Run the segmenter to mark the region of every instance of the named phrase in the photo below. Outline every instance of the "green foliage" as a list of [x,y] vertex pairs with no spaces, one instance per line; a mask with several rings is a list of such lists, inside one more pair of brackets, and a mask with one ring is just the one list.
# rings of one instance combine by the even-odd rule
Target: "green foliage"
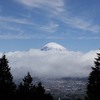
[[92,71],[89,76],[88,80],[87,89],[87,95],[85,99],[88,100],[100,100],[100,53],[97,53],[97,58],[95,58],[94,65],[96,66],[92,67]]

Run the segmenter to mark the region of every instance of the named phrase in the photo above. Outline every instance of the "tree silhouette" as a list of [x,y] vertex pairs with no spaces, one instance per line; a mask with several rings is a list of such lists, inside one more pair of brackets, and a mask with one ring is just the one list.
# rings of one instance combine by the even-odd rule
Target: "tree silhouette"
[[10,71],[10,68],[8,64],[8,59],[7,61],[6,55],[3,55],[1,59],[0,57],[0,99],[2,100],[11,99],[13,96],[14,98],[16,86],[13,81],[13,77]]
[[10,71],[10,68],[8,64],[9,63],[6,57],[6,55],[3,55],[1,59],[0,57],[0,100],[9,100],[7,99],[14,100],[21,100],[19,99],[28,100],[53,100],[53,98],[50,93],[46,93],[46,92],[41,82],[39,83],[37,84],[39,85],[33,85],[32,80],[33,82],[33,79],[28,71],[27,75],[23,78],[23,79],[21,83],[17,86],[17,89],[15,83],[13,81],[13,77]]
[[26,100],[30,100],[31,92],[31,88],[32,90],[33,86],[32,82],[33,80],[29,72],[28,71],[27,76],[24,77],[23,80],[18,87],[17,92],[17,98],[20,99]]
[[34,95],[33,98],[33,99],[38,100],[53,100],[53,98],[51,94],[50,93],[46,93],[46,91],[44,87],[43,87],[41,82],[40,82],[36,85],[38,86],[34,86],[33,91],[34,91],[32,95]]
[[94,65],[96,66],[92,67],[92,71],[89,76],[88,80],[87,89],[87,95],[85,99],[88,100],[100,100],[100,53],[97,53],[97,58],[95,58]]
[[32,82],[33,80],[29,72],[28,73],[24,78],[23,80],[18,87],[17,92],[17,99],[20,100],[18,99],[29,100],[53,100],[53,96],[52,98],[51,94],[49,94],[45,93],[45,91],[44,87],[43,87],[41,82],[39,82],[37,86],[35,84],[34,86]]

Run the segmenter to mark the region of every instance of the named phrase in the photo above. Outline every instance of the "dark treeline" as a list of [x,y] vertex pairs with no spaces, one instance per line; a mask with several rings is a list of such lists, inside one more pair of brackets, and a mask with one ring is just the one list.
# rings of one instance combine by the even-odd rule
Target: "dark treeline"
[[[89,75],[88,80],[87,86],[86,95],[84,99],[85,100],[100,100],[100,53],[97,53],[97,58],[95,58],[94,65],[92,68],[91,66],[92,70]],[[76,99],[79,100],[83,100],[80,98]]]
[[29,72],[27,74],[23,79],[21,83],[18,85],[15,84],[13,80],[13,77],[10,71],[10,68],[8,64],[8,59],[7,61],[6,55],[3,55],[1,59],[0,57],[0,100],[53,100],[53,98],[50,93],[46,93],[46,91],[42,85],[42,83],[41,82],[37,83],[39,84],[33,85],[33,80]]
[[[44,87],[43,87],[41,82],[37,83],[39,84],[33,85],[33,79],[28,71],[27,75],[22,79],[22,82],[18,85],[16,85],[13,80],[13,77],[10,71],[10,68],[8,64],[8,59],[7,61],[6,55],[3,55],[0,59],[0,100],[9,100],[7,99],[14,100],[21,100],[19,99],[28,100],[53,100],[53,96],[49,93],[46,93],[46,91]],[[84,100],[100,100],[100,53],[97,53],[97,58],[95,58],[94,65],[94,67],[92,67],[92,70],[89,75],[88,80],[87,86],[86,95],[84,98]],[[80,98],[76,99],[79,100],[83,100]]]
[[86,92],[87,94],[85,98],[85,100],[100,100],[100,53],[97,53],[97,58],[95,58],[94,65],[94,67],[92,67],[92,71],[91,71],[88,79],[87,90]]

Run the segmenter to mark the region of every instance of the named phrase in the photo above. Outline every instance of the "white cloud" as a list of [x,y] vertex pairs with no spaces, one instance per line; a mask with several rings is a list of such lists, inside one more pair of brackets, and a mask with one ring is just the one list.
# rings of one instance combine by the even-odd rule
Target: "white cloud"
[[79,37],[75,38],[76,39],[83,40],[81,39],[88,40],[96,40],[100,39],[100,37],[96,36],[92,36],[88,37],[84,36]]
[[88,20],[89,21],[83,20],[84,19],[74,17],[74,18],[70,16],[71,17],[66,16],[68,17],[60,17],[60,21],[61,19],[65,24],[69,25],[74,28],[83,30],[84,31],[89,31],[95,33],[96,33],[100,32],[100,26],[98,25],[96,25],[92,23]]
[[8,22],[20,24],[33,25],[35,25],[33,23],[26,19],[20,19],[12,17],[8,17],[0,16],[0,22]]
[[64,9],[63,10],[64,5],[64,1],[62,0],[16,0],[16,2],[18,2],[28,7],[33,8],[38,8],[52,12],[57,12],[58,13],[63,11]]
[[68,39],[68,37],[64,37],[56,36],[57,37],[52,36],[48,36],[47,38],[46,36],[46,39],[50,39],[61,40]]
[[56,31],[59,26],[58,24],[52,22],[50,23],[48,24],[50,25],[45,25],[40,27],[40,29],[46,32],[51,32],[51,33]]
[[12,73],[16,78],[21,78],[25,76],[28,71],[34,76],[39,77],[48,77],[54,78],[69,77],[87,77],[91,70],[91,66],[93,66],[94,58],[96,57],[96,53],[100,51],[91,51],[87,53],[83,53],[71,51],[61,52],[51,52],[49,51],[47,52],[34,49],[32,49],[28,51],[22,51],[10,52],[6,53],[7,57],[9,60]]
[[0,39],[29,39],[33,38],[31,35],[22,33],[18,33],[17,35],[15,34],[9,34],[11,33],[7,34],[8,33],[4,34],[0,34]]
[[35,33],[37,34],[26,33],[22,30],[20,30],[19,33],[14,33],[16,34],[12,33],[2,33],[1,31],[0,35],[0,39],[6,40],[15,39],[22,40],[35,39],[43,39],[44,37],[44,35],[43,34]]
[[14,26],[15,25],[10,25],[7,23],[1,22],[0,25],[1,23],[0,30],[4,29],[5,30],[15,31],[19,32],[23,31],[19,28]]
[[[46,11],[48,18],[54,18],[58,19],[67,25],[76,29],[79,29],[85,31],[89,31],[95,33],[99,33],[100,31],[100,25],[92,23],[95,21],[93,21],[92,16],[89,19],[84,16],[84,18],[83,20],[83,16],[79,16],[75,14],[73,16],[72,12],[74,12],[70,10],[70,7],[72,7],[72,5],[66,3],[67,0],[66,1],[62,0],[15,0],[15,1],[20,3],[24,5],[25,7],[34,8],[38,8],[43,10]],[[47,30],[48,30],[48,27],[42,27]],[[42,11],[44,15],[45,15],[45,12]],[[52,14],[50,13],[51,11],[52,13]],[[91,22],[92,20],[93,22]]]

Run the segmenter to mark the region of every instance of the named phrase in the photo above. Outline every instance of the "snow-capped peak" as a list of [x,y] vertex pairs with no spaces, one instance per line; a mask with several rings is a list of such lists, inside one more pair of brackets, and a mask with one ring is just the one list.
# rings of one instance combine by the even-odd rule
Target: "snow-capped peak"
[[54,50],[59,51],[63,51],[67,49],[62,46],[54,42],[49,42],[51,43],[47,43],[47,44],[43,46],[41,50],[43,51]]

